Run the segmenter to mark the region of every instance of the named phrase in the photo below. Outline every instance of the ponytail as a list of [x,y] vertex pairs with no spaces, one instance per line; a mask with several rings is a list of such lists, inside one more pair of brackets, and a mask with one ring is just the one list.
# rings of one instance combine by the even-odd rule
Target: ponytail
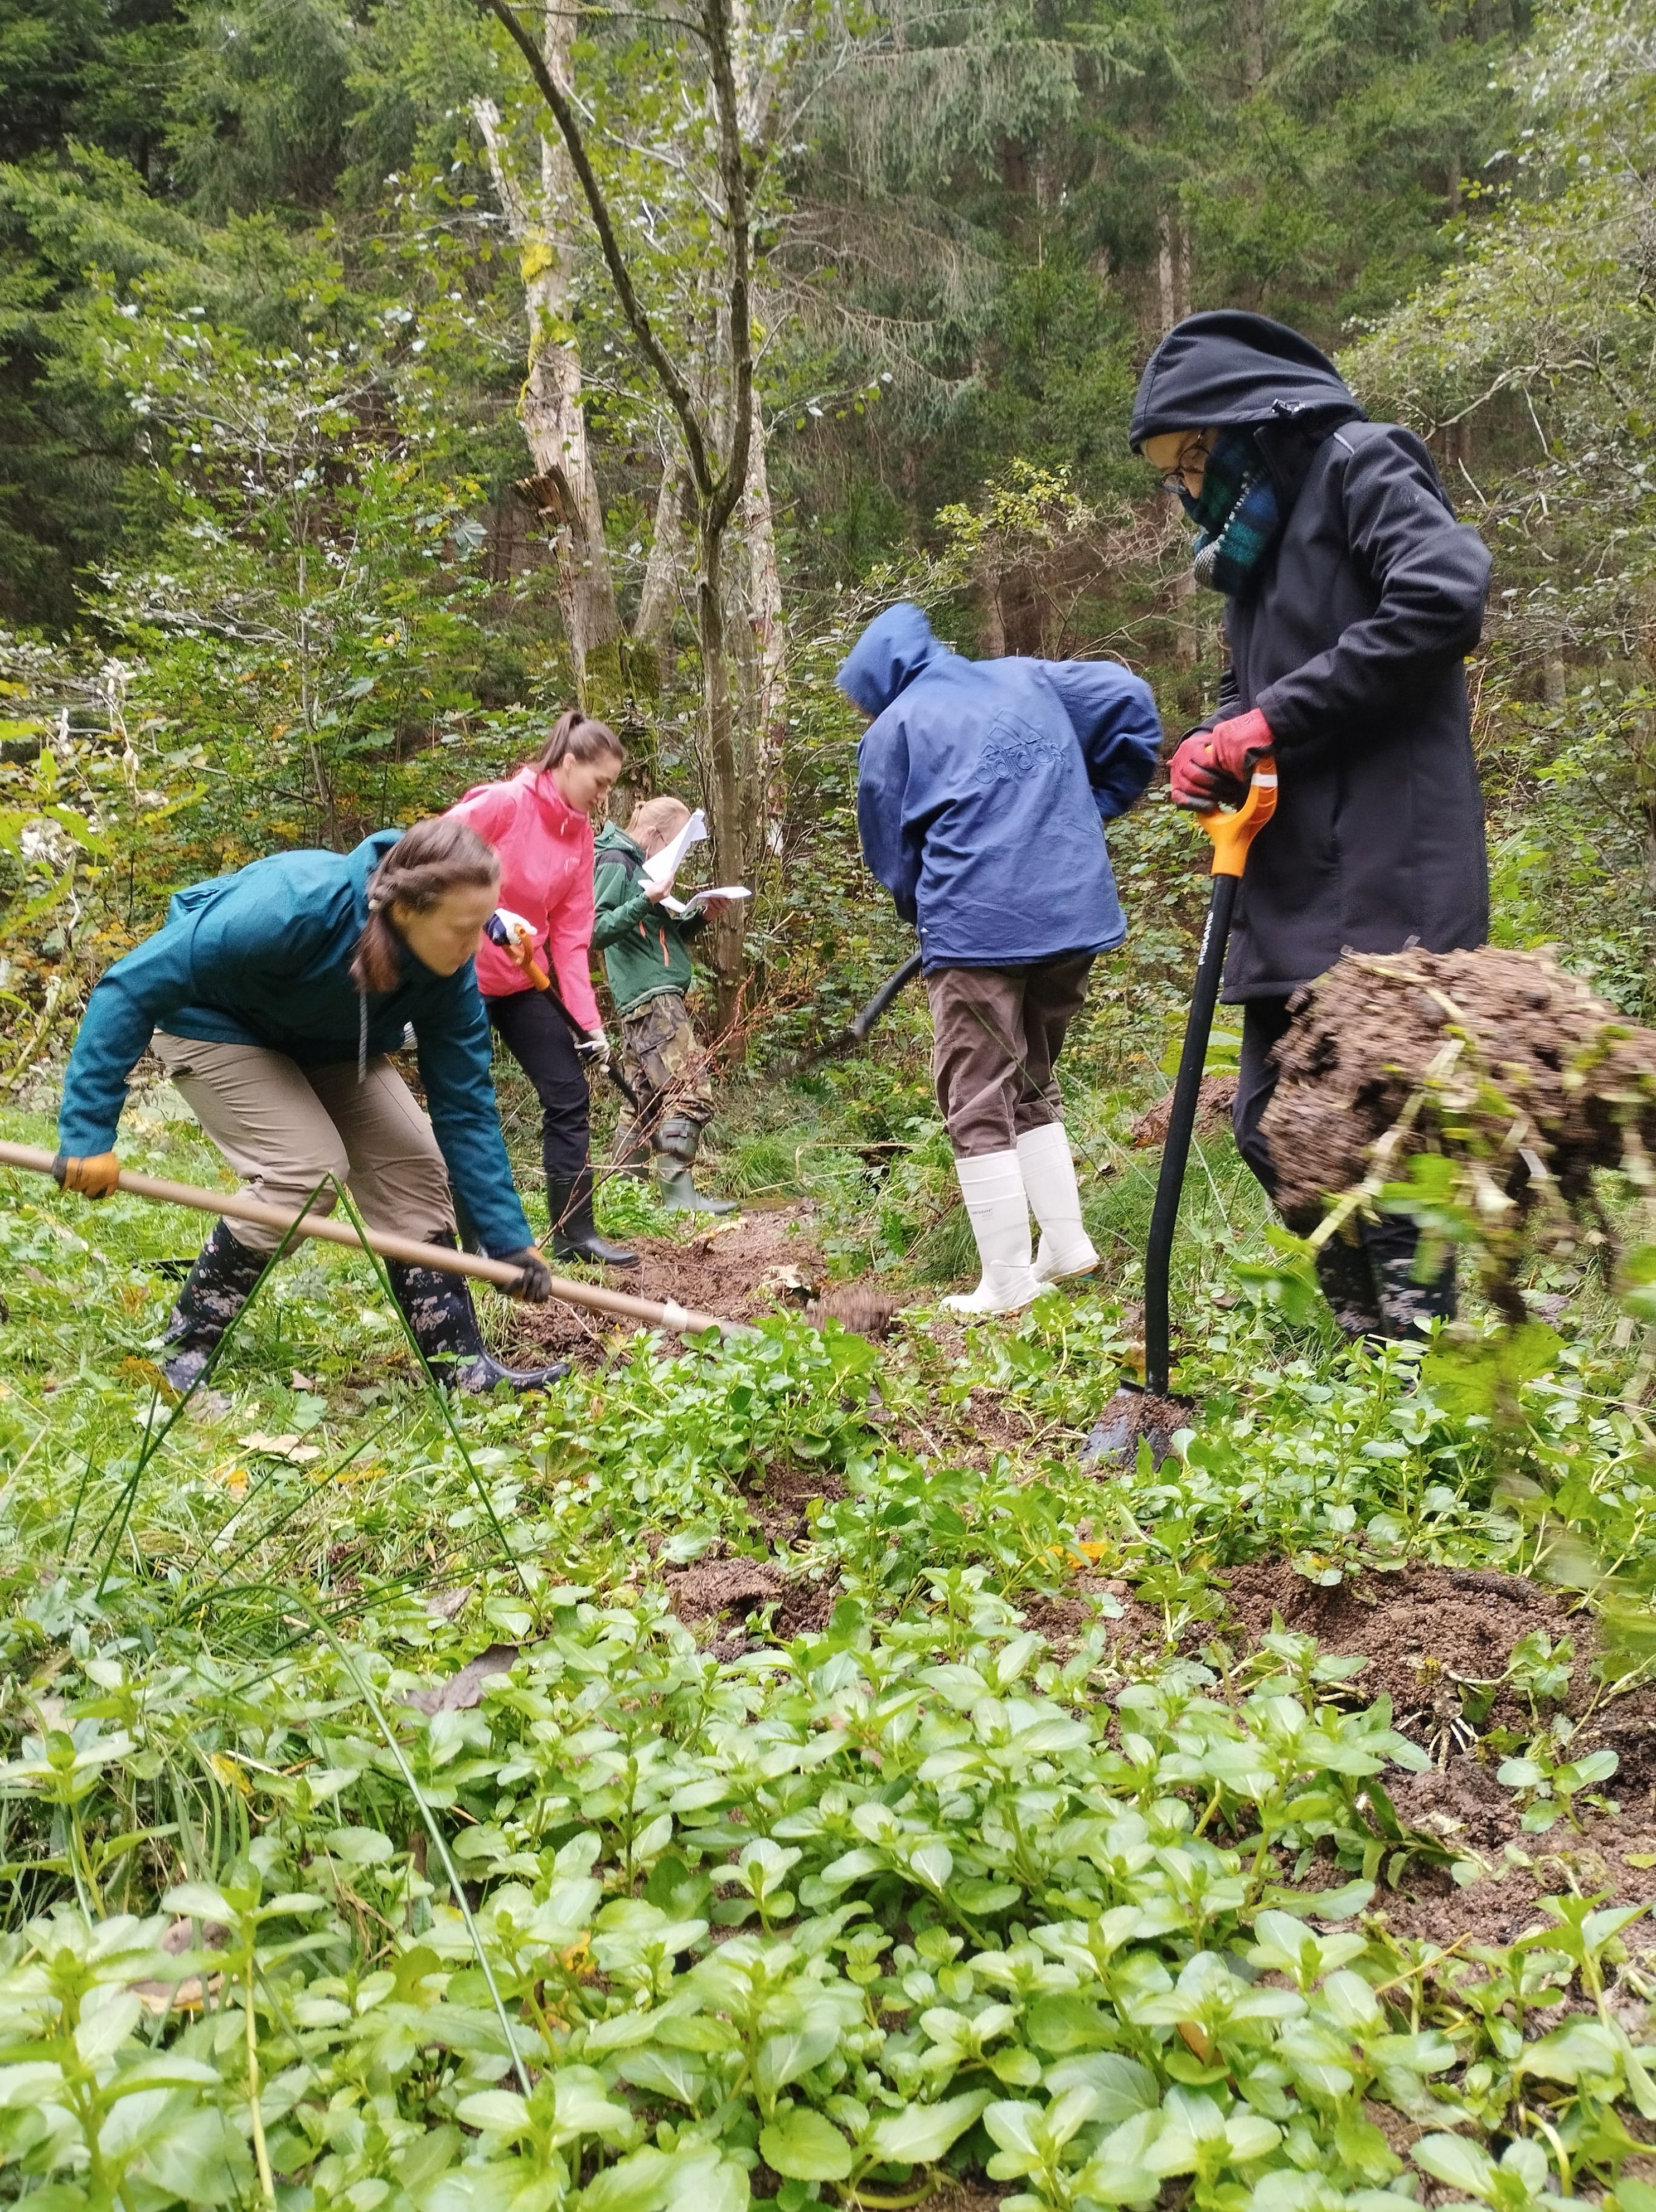
[[500,870],[496,851],[467,825],[445,816],[417,822],[393,847],[371,875],[368,887],[369,915],[356,945],[350,974],[359,993],[385,994],[395,989],[402,980],[402,942],[389,914],[394,902],[424,913],[455,888],[497,885]]
[[608,755],[624,766],[626,756],[621,742],[608,725],[586,716],[579,708],[569,708],[558,718],[539,754],[529,763],[539,772],[546,772],[570,756],[585,764]]

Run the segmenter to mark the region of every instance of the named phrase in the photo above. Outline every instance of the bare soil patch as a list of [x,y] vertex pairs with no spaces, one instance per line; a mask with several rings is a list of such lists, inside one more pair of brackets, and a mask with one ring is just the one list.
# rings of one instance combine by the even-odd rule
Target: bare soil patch
[[831,1504],[847,1495],[843,1481],[833,1468],[776,1462],[755,1476],[742,1479],[740,1486],[749,1503],[749,1509],[773,1548],[781,1553],[807,1541],[809,1533],[809,1510],[813,1500]]
[[[1656,1891],[1656,1693],[1643,1688],[1607,1700],[1591,1668],[1598,1644],[1591,1615],[1570,1611],[1571,1595],[1495,1571],[1420,1567],[1319,1588],[1280,1561],[1238,1567],[1228,1577],[1233,1613],[1254,1638],[1264,1634],[1279,1616],[1285,1626],[1313,1634],[1324,1651],[1364,1656],[1367,1663],[1349,1682],[1349,1697],[1360,1703],[1389,1693],[1397,1726],[1434,1758],[1430,1770],[1388,1771],[1385,1785],[1403,1823],[1488,1866],[1488,1876],[1463,1887],[1443,1869],[1415,1861],[1397,1891],[1382,1890],[1375,1903],[1395,1931],[1434,1940],[1504,1943],[1543,1917],[1537,1899],[1574,1887],[1622,1903],[1642,1902]],[[1570,1754],[1613,1747],[1621,1763],[1603,1791],[1621,1810],[1609,1816],[1582,1808],[1580,1829],[1565,1816],[1543,1834],[1522,1831],[1519,1796],[1495,1778],[1503,1753],[1484,1740],[1491,1729],[1528,1739],[1560,1708],[1579,1721]],[[1472,1725],[1465,1707],[1505,1673],[1519,1639],[1535,1630],[1576,1647],[1564,1697],[1532,1712],[1526,1698],[1505,1684]]]
[[[1647,1145],[1656,1139],[1656,1033],[1630,1027],[1581,982],[1541,954],[1489,948],[1441,954],[1350,955],[1296,997],[1289,1029],[1276,1050],[1281,1081],[1261,1127],[1279,1166],[1278,1202],[1291,1227],[1304,1234],[1320,1218],[1325,1198],[1361,1181],[1370,1146],[1397,1121],[1431,1066],[1449,1053],[1455,1080],[1466,1077],[1466,1099],[1453,1117],[1491,1142],[1495,1173],[1521,1205],[1536,1187],[1531,1161],[1543,1159],[1568,1200],[1583,1195],[1593,1168],[1616,1164],[1626,1149],[1623,1123],[1637,1127]],[[1413,1128],[1399,1139],[1397,1158],[1423,1149],[1466,1149],[1464,1140],[1446,1138],[1429,1099]],[[1527,1125],[1501,1151],[1517,1111]]]
[[896,1317],[905,1304],[914,1303],[913,1297],[890,1294],[853,1285],[831,1290],[822,1296],[811,1300],[804,1309],[806,1319],[819,1328],[830,1319],[846,1328],[880,1342],[890,1335]]
[[[1279,1613],[1287,1627],[1312,1633],[1324,1650],[1365,1656],[1367,1664],[1354,1681],[1354,1692],[1367,1702],[1384,1691],[1391,1695],[1397,1725],[1416,1736],[1435,1722],[1440,1727],[1459,1711],[1464,1686],[1493,1681],[1504,1673],[1519,1639],[1537,1628],[1555,1640],[1568,1635],[1577,1648],[1566,1709],[1579,1712],[1592,1695],[1586,1668],[1595,1647],[1590,1617],[1568,1614],[1570,1596],[1517,1577],[1487,1571],[1417,1567],[1395,1574],[1374,1573],[1326,1588],[1311,1583],[1283,1561],[1237,1567],[1228,1577],[1233,1609],[1255,1636],[1263,1635]],[[1522,1726],[1531,1720],[1526,1704],[1503,1690],[1484,1723]]]
[[[783,1644],[800,1635],[819,1632],[827,1624],[839,1596],[836,1585],[790,1580],[771,1564],[743,1558],[708,1559],[680,1570],[667,1570],[664,1577],[673,1613],[688,1626],[717,1622],[721,1632],[711,1647],[721,1660],[728,1661],[760,1646],[762,1641]],[[768,1639],[747,1635],[747,1625],[761,1608],[775,1604]]]
[[[601,1279],[608,1286],[659,1303],[671,1301],[734,1321],[747,1321],[766,1313],[801,1310],[826,1286],[826,1268],[815,1239],[811,1208],[745,1212],[685,1241],[644,1237],[631,1241],[640,1257],[638,1268],[606,1270]],[[635,1330],[633,1323],[611,1323],[605,1316],[553,1301],[543,1309],[497,1308],[490,1327],[506,1357],[522,1364],[565,1358],[585,1364],[600,1363]]]

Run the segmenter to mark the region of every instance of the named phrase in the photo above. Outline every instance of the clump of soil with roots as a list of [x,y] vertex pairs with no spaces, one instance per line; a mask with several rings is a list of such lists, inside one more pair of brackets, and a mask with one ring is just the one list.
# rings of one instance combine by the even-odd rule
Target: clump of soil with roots
[[1490,948],[1441,954],[1350,955],[1295,997],[1289,1029],[1277,1048],[1280,1084],[1261,1125],[1279,1172],[1278,1203],[1291,1230],[1317,1243],[1355,1229],[1355,1215],[1380,1199],[1418,1215],[1429,1232],[1472,1244],[1481,1252],[1483,1288],[1507,1320],[1525,1318],[1515,1273],[1526,1247],[1539,1239],[1566,1247],[1582,1231],[1610,1235],[1592,1186],[1595,1169],[1623,1168],[1644,1193],[1647,1211],[1656,1195],[1656,1033],[1634,1026],[1545,955]]

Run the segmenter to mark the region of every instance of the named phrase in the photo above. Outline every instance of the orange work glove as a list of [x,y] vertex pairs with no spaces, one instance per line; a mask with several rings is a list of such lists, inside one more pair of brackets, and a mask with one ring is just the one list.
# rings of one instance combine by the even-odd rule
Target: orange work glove
[[94,1200],[102,1199],[116,1189],[122,1165],[117,1153],[110,1152],[97,1155],[72,1158],[59,1152],[53,1161],[53,1175],[60,1186]]

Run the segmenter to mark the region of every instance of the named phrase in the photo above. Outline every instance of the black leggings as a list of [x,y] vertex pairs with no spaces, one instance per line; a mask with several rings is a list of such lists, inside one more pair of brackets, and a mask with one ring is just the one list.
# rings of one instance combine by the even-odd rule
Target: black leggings
[[543,1109],[542,1152],[548,1185],[573,1183],[588,1164],[590,1140],[588,1085],[569,1023],[544,993],[533,989],[485,1000],[491,1025],[533,1085]]
[[1277,1180],[1269,1149],[1258,1127],[1276,1089],[1278,1073],[1273,1055],[1288,1025],[1288,996],[1253,999],[1244,1003],[1238,1087],[1232,1115],[1238,1152],[1268,1194],[1275,1197]]

